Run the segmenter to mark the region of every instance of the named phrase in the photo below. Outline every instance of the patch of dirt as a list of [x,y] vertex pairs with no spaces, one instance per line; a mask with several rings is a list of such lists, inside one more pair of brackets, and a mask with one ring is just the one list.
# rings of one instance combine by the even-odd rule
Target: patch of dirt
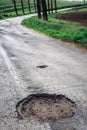
[[34,94],[32,95],[31,95],[19,102],[18,103],[16,107],[18,114],[22,119],[26,119],[26,118],[30,119],[31,117],[40,121],[56,120],[62,118],[69,117],[73,116],[74,113],[73,110],[75,107],[75,103],[73,102],[69,99],[62,95],[58,95],[42,94]]
[[73,22],[77,22],[82,24],[86,26],[87,26],[87,11],[84,11],[80,12],[72,12],[59,15],[57,18],[58,19],[69,21]]

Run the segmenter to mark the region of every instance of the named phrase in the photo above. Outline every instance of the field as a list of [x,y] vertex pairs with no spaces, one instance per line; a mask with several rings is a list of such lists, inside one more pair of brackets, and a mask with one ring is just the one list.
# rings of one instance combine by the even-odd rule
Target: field
[[[72,12],[70,11],[71,12],[67,11],[66,12],[62,12],[50,14],[48,19],[49,19],[48,21],[38,20],[38,18],[37,17],[33,17],[29,19],[24,20],[22,24],[23,24],[28,27],[43,33],[54,38],[61,39],[64,41],[70,42],[71,44],[71,42],[83,47],[87,48],[87,26],[83,26],[82,23],[78,23],[78,21],[76,22],[77,21],[73,22],[69,21],[69,18],[68,21],[58,19],[58,17],[59,17],[64,14]],[[80,11],[78,10],[76,10],[76,13]],[[87,8],[84,9],[86,12]],[[73,10],[71,11],[73,12],[75,11]],[[73,16],[71,15],[70,15],[71,17]],[[80,10],[81,12],[81,9]]]
[[23,0],[23,7],[21,1],[22,0],[16,0],[16,2],[17,14],[16,14],[14,4],[12,0],[0,0],[0,19],[3,19],[9,17],[15,17],[17,15],[20,15],[18,16],[31,13],[35,13],[36,9],[36,7],[34,1],[35,0],[31,0],[29,4],[30,4],[30,6],[29,8],[28,1],[27,0]]
[[[21,0],[17,0],[16,1],[17,14],[15,11],[13,0],[0,0],[0,19],[8,18],[11,17],[15,17],[17,15],[22,15],[32,13],[36,13],[37,11],[36,4],[36,0],[22,0],[23,1],[23,5],[21,4]],[[56,9],[58,9],[68,7],[79,5],[82,5],[87,4],[87,2],[84,3],[84,1],[72,1],[60,0],[56,0]],[[55,9],[55,4],[54,0],[49,0],[50,5],[49,7],[51,11]],[[46,0],[47,4],[47,10],[48,8],[48,0]]]

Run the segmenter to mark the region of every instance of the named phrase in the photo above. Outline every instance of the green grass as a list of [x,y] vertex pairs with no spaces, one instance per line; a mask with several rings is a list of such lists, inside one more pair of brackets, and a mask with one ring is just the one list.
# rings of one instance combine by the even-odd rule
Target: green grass
[[[11,17],[15,17],[16,15],[13,2],[11,1],[13,0],[0,0],[0,19],[10,18]],[[22,15],[23,15],[25,14],[25,15],[30,13],[28,6],[28,2],[27,1],[29,0],[25,0],[23,1],[24,3],[24,14],[23,13],[22,9],[21,2],[20,0],[16,0],[17,10],[19,16]],[[32,0],[30,0],[31,7],[30,5],[31,9],[31,13],[35,13],[34,1]]]
[[60,20],[58,20],[54,17],[58,16],[58,13],[54,13],[52,14],[49,15],[49,20],[48,22],[41,20],[40,20],[36,17],[29,18],[24,20],[22,23],[24,25],[29,28],[31,28],[38,31],[43,33],[54,38],[61,39],[64,41],[72,42],[80,45],[83,46],[87,47],[87,27],[80,25],[82,24],[68,22]]
[[83,8],[81,8],[76,11],[87,11],[87,7]]
[[[58,2],[58,6],[59,8],[68,6],[81,5],[85,3],[82,1],[67,1],[61,0]],[[87,5],[87,2],[86,3]]]

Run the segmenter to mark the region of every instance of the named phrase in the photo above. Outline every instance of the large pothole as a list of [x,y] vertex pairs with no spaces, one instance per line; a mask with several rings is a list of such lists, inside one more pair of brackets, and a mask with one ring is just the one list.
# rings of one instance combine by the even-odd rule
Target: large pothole
[[26,119],[26,118],[30,119],[32,118],[42,121],[40,120],[44,121],[47,120],[45,121],[50,120],[55,120],[67,117],[69,117],[73,116],[74,113],[75,103],[69,99],[62,95],[58,95],[42,94],[33,94],[24,99],[19,102],[18,103],[16,107],[18,114],[22,119]]

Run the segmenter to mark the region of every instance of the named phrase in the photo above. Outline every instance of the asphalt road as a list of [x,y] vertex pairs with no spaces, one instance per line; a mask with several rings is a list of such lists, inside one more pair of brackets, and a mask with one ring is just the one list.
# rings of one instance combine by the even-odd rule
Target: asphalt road
[[[0,21],[0,130],[87,130],[87,51],[82,49],[77,48],[73,46],[63,42],[59,40],[52,39],[48,37],[24,27],[20,24],[23,19],[29,16],[25,16],[23,17],[13,18],[11,19]],[[21,120],[17,117],[16,108],[16,104],[22,99],[26,97],[31,94],[35,94],[37,93],[41,93],[62,94],[66,96],[72,100],[76,103],[75,114],[74,116],[70,118],[66,118],[51,122],[41,122],[34,120]],[[41,65],[46,65],[47,67],[42,69],[37,66],[43,66]]]

